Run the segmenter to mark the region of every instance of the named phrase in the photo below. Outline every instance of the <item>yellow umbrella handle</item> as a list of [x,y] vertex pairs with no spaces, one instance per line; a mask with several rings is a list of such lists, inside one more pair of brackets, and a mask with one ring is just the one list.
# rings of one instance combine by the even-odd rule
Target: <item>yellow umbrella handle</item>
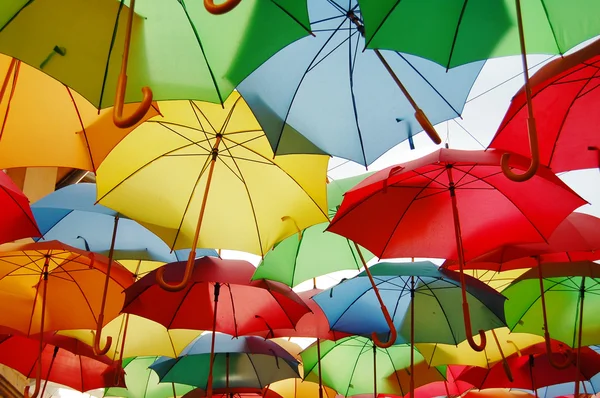
[[494,329],[492,329],[491,332],[496,344],[502,359],[504,371],[509,381],[512,382],[514,381],[510,367],[507,361],[503,351],[496,334]]
[[113,112],[113,121],[116,126],[120,128],[128,128],[133,126],[141,120],[150,108],[152,104],[153,96],[152,90],[148,87],[142,87],[143,99],[139,106],[130,116],[124,117],[123,112],[127,82],[127,70],[130,42],[135,4],[135,0],[130,0],[130,6],[124,42],[124,46],[122,62],[120,74],[118,80]]
[[224,14],[230,11],[238,5],[242,0],[227,0],[221,4],[217,5],[214,2],[214,0],[204,0],[204,5],[206,10],[210,13],[215,15],[219,15]]

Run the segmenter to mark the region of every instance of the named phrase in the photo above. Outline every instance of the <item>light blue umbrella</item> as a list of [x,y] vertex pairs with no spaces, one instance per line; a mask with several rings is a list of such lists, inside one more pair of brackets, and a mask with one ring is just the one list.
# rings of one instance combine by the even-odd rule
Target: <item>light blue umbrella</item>
[[[65,187],[50,194],[36,202],[31,207],[35,218],[38,224],[44,240],[58,240],[73,247],[109,256],[115,216],[119,213],[99,204],[95,204],[96,198],[96,184],[82,183]],[[172,251],[167,244],[140,224],[121,215],[118,225],[114,250],[113,258],[117,260],[142,260],[157,261],[166,263],[187,260],[189,249],[184,250]],[[207,256],[218,256],[215,250],[196,250],[198,257]]]
[[[315,148],[306,143],[299,142],[295,134],[290,134],[294,129],[319,148],[327,153],[366,165],[370,164],[392,147],[408,139],[422,130],[414,115],[415,111],[374,50],[364,50],[364,40],[356,25],[348,15],[351,10],[360,22],[361,16],[356,0],[343,1],[308,0],[313,37],[307,37],[290,44],[267,61],[240,84],[238,89],[257,117],[277,154],[315,152]],[[390,51],[381,51],[382,55],[417,104],[434,124],[460,116],[470,90],[484,63],[474,63],[449,70],[425,59]]]

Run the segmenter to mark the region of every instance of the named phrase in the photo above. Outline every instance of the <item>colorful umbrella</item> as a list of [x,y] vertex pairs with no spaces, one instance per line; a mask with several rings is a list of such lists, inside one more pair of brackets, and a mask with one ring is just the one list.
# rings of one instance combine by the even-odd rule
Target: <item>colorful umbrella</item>
[[474,387],[471,384],[455,379],[464,370],[465,366],[447,366],[445,374],[447,380],[428,383],[416,389],[412,395],[409,394],[404,396],[404,398],[428,398],[440,396],[455,397],[461,396],[463,394]]
[[309,14],[315,36],[296,41],[276,54],[241,83],[238,89],[257,116],[276,154],[303,153],[314,153],[314,146],[296,140],[297,131],[323,151],[368,166],[389,149],[408,139],[412,146],[412,137],[424,129],[436,143],[442,142],[431,125],[460,116],[470,90],[484,63],[476,63],[449,71],[430,61],[409,55],[393,52],[364,51],[363,26],[358,17],[360,13],[356,0],[341,2],[309,0]]
[[[509,0],[468,3],[462,0],[443,1],[437,0],[421,2],[417,5],[410,2],[400,4],[400,0],[388,0],[384,3],[372,0],[359,0],[364,18],[367,47],[392,49],[423,56],[449,68],[475,61],[500,56],[521,54],[525,84],[525,95],[528,106],[527,123],[531,161],[524,174],[516,174],[511,168],[510,154],[502,156],[502,171],[511,180],[520,182],[533,178],[540,163],[536,123],[526,53],[543,53],[562,54],[579,43],[600,34],[600,3],[594,0],[579,0],[576,4],[558,1],[533,1]],[[425,30],[428,34],[414,34]]]
[[28,237],[40,236],[40,232],[30,208],[28,199],[25,195],[14,183],[6,173],[0,171],[0,207],[2,210],[0,218],[2,225],[0,229],[0,244]]
[[[503,244],[544,241],[565,217],[586,202],[570,189],[547,168],[542,167],[530,182],[518,184],[503,176],[500,167],[500,153],[493,151],[465,151],[441,149],[422,158],[400,165],[389,167],[374,174],[346,193],[344,200],[328,230],[343,235],[362,245],[380,258],[417,257],[459,258],[463,307],[466,335],[473,349],[482,350],[485,346],[485,334],[480,330],[481,344],[476,344],[472,337],[467,297],[462,269],[465,261]],[[520,162],[513,164],[515,168],[524,168]],[[522,158],[512,158],[515,162]]]
[[[0,11],[0,20],[5,21],[0,36],[0,51],[15,57],[43,71],[77,91],[97,107],[102,108],[115,104],[114,120],[118,126],[127,126],[136,122],[150,106],[151,100],[194,99],[222,103],[239,82],[274,53],[291,42],[308,34],[309,28],[306,4],[302,2],[247,0],[227,15],[215,16],[206,11],[199,1],[156,2],[152,1],[129,1],[127,8],[124,1],[98,1],[82,4],[76,0],[47,0],[42,2],[16,4]],[[123,102],[136,102],[141,100],[143,105],[130,117],[123,117]],[[112,95],[115,85],[118,93]]]
[[[0,363],[15,369],[27,377],[36,378],[36,384],[35,391],[32,396],[37,396],[41,391],[40,398],[46,385],[41,386],[41,379],[58,383],[68,386],[79,391],[83,391],[115,385],[125,386],[120,380],[119,371],[107,357],[94,355],[93,348],[76,340],[63,336],[44,334],[41,352],[38,340],[18,335],[0,335]],[[29,387],[25,387],[25,397],[29,397]]]
[[337,393],[331,388],[324,386],[319,387],[319,384],[303,380],[299,378],[288,379],[275,382],[269,386],[269,390],[277,393],[284,398],[314,398],[318,396],[328,398],[336,398]]
[[[227,391],[219,392],[212,395],[213,398],[289,398],[287,397],[283,397],[270,389],[247,389],[227,389]],[[206,392],[199,388],[196,388],[183,396],[182,398],[202,398],[207,397]]]
[[[258,266],[252,278],[253,280],[266,279],[278,281],[293,287],[307,280],[326,274],[342,270],[359,270],[363,265],[356,250],[360,250],[365,261],[370,261],[374,255],[363,248],[357,249],[354,244],[344,237],[325,231],[329,224],[328,222],[315,225],[302,230],[297,237],[292,236],[278,243],[272,250],[268,252]],[[330,219],[334,216],[343,198],[344,193],[372,173],[338,180],[330,181],[327,186],[327,199]]]
[[[597,232],[600,228],[600,218],[587,214],[574,212],[564,219],[544,243],[507,245],[496,248],[465,263],[465,269],[484,269],[502,271],[536,267],[539,263],[576,261],[600,259],[600,237]],[[457,260],[447,260],[442,266],[446,268],[457,269],[458,265]]]
[[[301,353],[304,366],[304,376],[305,380],[316,382],[319,376],[319,369],[317,365],[319,361],[323,384],[334,389],[343,395],[348,396],[366,393],[371,393],[375,396],[379,393],[404,395],[408,391],[410,378],[408,370],[411,347],[404,344],[396,345],[383,349],[378,347],[369,339],[358,336],[352,336],[334,342],[330,341],[322,341],[320,345],[321,355],[318,354],[316,344],[312,345]],[[430,382],[444,380],[443,375],[435,368],[429,368],[419,353],[415,352],[417,364],[415,368],[415,388]]]
[[[327,220],[326,203],[326,170],[328,157],[321,155],[297,155],[274,158],[273,153],[259,125],[246,104],[237,93],[233,93],[223,106],[190,101],[162,103],[161,108],[164,117],[154,118],[129,134],[107,158],[96,174],[99,202],[137,221],[158,235],[174,249],[204,247],[233,249],[263,255],[277,242],[309,226]],[[175,285],[165,285],[160,270],[157,275],[162,287],[171,290],[180,290],[184,288],[191,274],[196,251],[192,250],[188,259],[188,266],[184,280]]]
[[[557,172],[579,169],[600,167],[599,149],[600,145],[599,131],[600,119],[596,110],[600,104],[600,91],[595,89],[600,85],[600,76],[598,72],[600,64],[600,40],[572,54],[555,60],[546,65],[535,74],[530,81],[537,124],[540,134],[540,162]],[[512,100],[511,105],[489,147],[526,155],[528,150],[525,139],[527,134],[526,123],[527,113],[524,89],[521,89]]]
[[473,277],[485,283],[491,287],[499,292],[501,292],[507,287],[518,277],[528,270],[526,269],[520,269],[502,272],[498,272],[489,270],[471,269],[464,269],[464,273]]
[[[201,336],[193,342],[176,358],[160,358],[149,367],[158,374],[161,382],[175,382],[199,387],[205,390],[211,391],[210,378],[210,368],[214,367],[212,385],[214,389],[245,388],[263,388],[273,382],[289,378],[299,377],[298,367],[299,363],[294,357],[277,344],[258,337],[250,336],[236,338],[222,334],[216,334],[216,342],[214,350],[214,360],[211,348],[212,336],[208,335]],[[213,366],[209,365],[213,361]]]
[[187,385],[172,383],[160,383],[158,375],[148,367],[159,358],[155,356],[137,356],[139,357],[126,358],[123,363],[123,368],[125,372],[124,380],[127,387],[110,387],[105,390],[104,397],[137,398],[168,398],[182,396],[194,388]]
[[[250,263],[240,260],[225,260],[208,257],[204,257],[195,261],[190,280],[183,290],[175,292],[166,291],[156,282],[156,269],[138,281],[125,291],[126,297],[122,312],[135,314],[155,321],[170,329],[183,328],[203,330],[212,330],[213,343],[218,331],[237,336],[281,328],[292,328],[310,308],[288,287],[277,282],[267,281],[249,281],[255,268]],[[181,277],[186,271],[187,264],[182,262],[168,264],[163,267],[165,279],[169,282]],[[221,289],[225,290],[221,296]]]
[[[0,91],[0,117],[2,124],[0,131],[0,168],[57,166],[95,171],[108,154],[135,126],[125,129],[116,128],[112,121],[112,110],[99,111],[79,94],[49,76],[14,58],[0,55],[0,77],[3,87]],[[158,114],[156,103],[144,116],[143,121]],[[125,109],[128,113],[137,108],[139,104],[127,104]]]

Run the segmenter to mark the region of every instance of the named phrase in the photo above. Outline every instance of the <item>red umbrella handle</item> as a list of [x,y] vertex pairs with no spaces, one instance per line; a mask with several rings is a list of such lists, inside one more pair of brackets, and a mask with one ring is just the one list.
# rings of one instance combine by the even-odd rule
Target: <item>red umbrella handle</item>
[[120,128],[128,128],[133,126],[141,120],[150,108],[152,104],[153,96],[152,90],[148,87],[142,87],[143,99],[140,105],[130,116],[124,117],[123,112],[127,82],[127,70],[130,42],[135,4],[135,0],[130,0],[129,13],[125,36],[122,62],[120,74],[118,80],[113,113],[113,121],[116,126]]
[[238,5],[242,0],[227,0],[221,4],[217,5],[214,2],[214,0],[204,0],[204,5],[206,10],[210,13],[215,15],[219,15],[224,14],[230,11]]
[[[469,307],[465,297],[463,300],[463,312],[465,329],[467,340],[471,348],[475,351],[480,352],[484,350],[486,346],[487,340],[485,332],[483,330],[479,330],[479,334],[481,342],[477,344],[474,339],[471,328],[471,323]],[[466,289],[464,283],[462,285],[462,289]],[[465,293],[466,296],[466,290]]]

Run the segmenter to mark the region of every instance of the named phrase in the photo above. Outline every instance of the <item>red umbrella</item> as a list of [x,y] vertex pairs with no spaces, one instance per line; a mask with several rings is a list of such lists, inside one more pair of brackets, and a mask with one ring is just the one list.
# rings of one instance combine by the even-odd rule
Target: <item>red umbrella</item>
[[[486,269],[501,272],[515,269],[536,267],[539,263],[557,262],[582,261],[586,260],[593,261],[600,259],[600,218],[591,215],[580,213],[572,213],[560,224],[545,243],[509,245],[500,247],[473,259],[465,263],[465,269]],[[441,266],[451,269],[458,269],[458,262],[454,260],[448,260]]]
[[469,383],[480,389],[495,388],[518,388],[532,390],[552,385],[572,382],[576,380],[587,381],[600,372],[600,355],[588,347],[582,347],[580,355],[580,363],[579,377],[576,361],[568,347],[562,343],[554,340],[552,342],[554,362],[564,361],[565,358],[570,359],[568,367],[560,370],[552,366],[545,351],[545,343],[539,343],[521,351],[521,355],[513,354],[507,358],[513,377],[513,382],[509,381],[500,362],[489,369],[476,367],[469,367],[459,375],[458,379]]
[[[367,178],[345,194],[342,204],[328,229],[355,241],[380,258],[421,257],[453,258],[459,260],[463,290],[463,309],[468,340],[473,349],[482,350],[485,346],[485,333],[480,330],[481,344],[477,345],[473,339],[462,270],[464,262],[504,244],[543,242],[569,213],[586,202],[569,188],[546,167],[541,167],[531,179],[518,183],[506,178],[503,174],[500,164],[501,154],[495,151],[466,151],[441,149],[419,159],[382,170]],[[511,167],[523,170],[528,167],[528,160],[513,155]]]
[[0,171],[0,209],[2,209],[0,217],[0,222],[2,226],[0,229],[0,244],[13,241],[18,239],[30,237],[38,237],[42,235],[38,228],[37,224],[31,211],[28,198],[25,195],[14,183],[6,173]]
[[466,382],[455,379],[467,368],[467,366],[457,365],[447,366],[446,371],[446,381],[439,381],[430,383],[420,387],[416,388],[412,397],[408,394],[403,398],[427,398],[439,396],[457,397],[472,389],[472,385]]
[[[96,356],[92,347],[85,344],[73,338],[57,335],[45,334],[43,349],[40,355],[38,339],[29,338],[18,335],[0,335],[0,363],[18,371],[28,378],[34,378],[40,375],[42,379],[65,385],[82,392],[94,389],[108,387],[126,387],[124,383],[123,371],[111,360],[105,356]],[[36,365],[41,359],[41,367]],[[24,396],[28,396],[28,386]]]
[[[554,172],[600,167],[600,111],[600,90],[595,90],[600,84],[600,40],[574,53],[551,62],[539,70],[530,80],[533,97],[534,109],[539,137],[539,153],[540,163],[549,166]],[[508,151],[527,156],[529,152],[527,133],[527,124],[528,112],[524,87],[515,96],[496,134],[489,147]]]
[[[280,329],[291,329],[310,310],[302,300],[286,285],[276,282],[264,280],[250,281],[255,269],[251,263],[240,260],[227,260],[210,257],[203,257],[195,260],[190,282],[180,291],[172,292],[164,290],[156,281],[157,270],[150,272],[125,290],[126,297],[123,312],[138,315],[160,323],[168,329],[182,329],[213,330],[212,351],[214,353],[214,341],[215,331],[237,336]],[[164,280],[171,283],[182,280],[187,261],[182,261],[164,265]],[[209,373],[208,394],[212,393],[211,389],[212,361]]]
[[[233,389],[233,388],[223,392],[220,388],[213,391],[212,398],[283,398],[275,392],[268,389],[259,390],[253,389]],[[199,388],[197,388],[189,392],[182,397],[185,398],[202,398],[207,397],[206,392]]]

